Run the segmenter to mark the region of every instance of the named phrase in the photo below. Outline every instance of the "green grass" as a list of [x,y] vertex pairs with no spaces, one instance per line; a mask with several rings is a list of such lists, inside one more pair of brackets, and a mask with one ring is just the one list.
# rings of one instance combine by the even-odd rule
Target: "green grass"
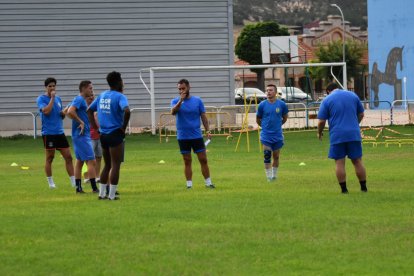
[[[0,222],[0,275],[33,274],[39,275],[60,274],[106,274],[129,275],[141,274],[194,275],[309,275],[353,274],[389,275],[414,273],[414,161],[414,149],[413,145],[364,147],[364,160],[368,175],[368,194],[361,193],[351,163],[347,162],[349,195],[342,195],[336,181],[333,161],[327,159],[328,141],[319,142],[314,131],[302,133],[286,133],[278,180],[270,184],[266,182],[263,166],[263,157],[258,148],[256,134],[251,134],[251,152],[247,153],[244,139],[238,152],[234,152],[237,137],[231,142],[222,137],[216,137],[208,148],[209,163],[216,190],[205,189],[198,162],[194,162],[194,189],[186,190],[181,157],[175,140],[160,144],[158,138],[145,135],[127,137],[126,161],[121,170],[120,191],[122,200],[114,202],[101,201],[85,186],[86,195],[76,195],[70,186],[61,157],[57,153],[53,168],[57,190],[49,190],[43,170],[44,155],[41,139],[34,140],[30,138],[0,139]],[[396,127],[399,132],[414,133],[413,128]],[[27,170],[9,166],[14,162],[31,168]],[[307,166],[298,166],[304,161]]]

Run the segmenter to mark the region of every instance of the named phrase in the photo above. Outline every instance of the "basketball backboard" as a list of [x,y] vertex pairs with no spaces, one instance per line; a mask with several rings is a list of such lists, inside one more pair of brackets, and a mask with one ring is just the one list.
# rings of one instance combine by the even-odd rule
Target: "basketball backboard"
[[262,63],[280,63],[299,62],[298,41],[297,36],[278,36],[274,37],[261,37]]

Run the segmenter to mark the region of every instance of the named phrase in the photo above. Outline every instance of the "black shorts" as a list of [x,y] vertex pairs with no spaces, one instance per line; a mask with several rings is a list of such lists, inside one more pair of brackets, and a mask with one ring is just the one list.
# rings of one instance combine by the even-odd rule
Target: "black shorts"
[[118,129],[109,134],[101,134],[100,137],[101,144],[103,149],[107,149],[111,147],[115,147],[122,143],[124,143],[123,142],[125,138],[125,133],[120,129]]
[[199,138],[197,139],[190,139],[178,140],[178,142],[180,149],[181,154],[186,154],[191,153],[191,148],[195,154],[196,153],[197,153],[205,151],[206,149],[203,138]]
[[48,150],[57,150],[62,149],[69,148],[69,144],[65,135],[66,134],[60,134],[58,135],[42,135],[44,146],[45,149]]

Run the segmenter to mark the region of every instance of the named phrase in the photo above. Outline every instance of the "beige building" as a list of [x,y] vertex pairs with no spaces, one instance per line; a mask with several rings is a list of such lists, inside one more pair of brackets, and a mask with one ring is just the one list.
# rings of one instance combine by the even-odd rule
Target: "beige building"
[[[315,59],[315,51],[321,45],[325,45],[333,41],[342,40],[344,33],[346,40],[356,40],[366,44],[367,42],[367,32],[362,30],[358,27],[351,26],[349,22],[345,20],[345,30],[343,29],[341,16],[337,15],[329,15],[326,21],[317,21],[304,25],[302,34],[298,34],[297,28],[289,28],[289,32],[293,35],[298,35],[299,53],[299,57],[300,63],[307,63]],[[282,69],[270,69],[266,70],[266,83],[273,83],[279,86],[295,86],[300,88],[305,91],[312,87],[311,91],[315,91],[316,95],[323,93],[323,85],[322,81],[315,82],[308,79],[304,68],[290,68],[286,70]],[[256,74],[250,71],[241,73],[236,71],[235,84],[236,87],[246,86],[247,87],[257,87],[257,81]],[[354,80],[347,85],[350,90],[358,89],[362,92],[366,91],[366,75],[360,80]],[[367,50],[361,60],[361,64],[368,65],[368,54]],[[236,59],[236,64],[247,64],[246,62]],[[307,83],[312,83],[307,88]]]

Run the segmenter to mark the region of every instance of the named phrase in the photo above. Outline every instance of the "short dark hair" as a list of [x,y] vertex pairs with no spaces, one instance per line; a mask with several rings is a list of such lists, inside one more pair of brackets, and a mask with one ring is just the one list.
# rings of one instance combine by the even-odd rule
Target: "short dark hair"
[[109,72],[106,78],[108,84],[112,90],[119,91],[121,92],[123,87],[123,81],[120,73],[116,71]]
[[275,91],[277,91],[277,89],[276,85],[272,84],[268,84],[267,87],[274,87]]
[[79,91],[82,91],[82,89],[89,86],[89,84],[93,83],[92,82],[88,80],[84,80],[80,82],[79,87]]
[[189,86],[189,81],[186,79],[180,79],[177,84],[186,84],[184,85]]
[[339,88],[339,85],[337,83],[333,82],[332,82],[328,84],[326,88],[326,91],[329,92],[333,91],[334,90]]
[[54,83],[57,84],[57,82],[55,78],[51,77],[47,78],[44,82],[46,88],[50,83]]

